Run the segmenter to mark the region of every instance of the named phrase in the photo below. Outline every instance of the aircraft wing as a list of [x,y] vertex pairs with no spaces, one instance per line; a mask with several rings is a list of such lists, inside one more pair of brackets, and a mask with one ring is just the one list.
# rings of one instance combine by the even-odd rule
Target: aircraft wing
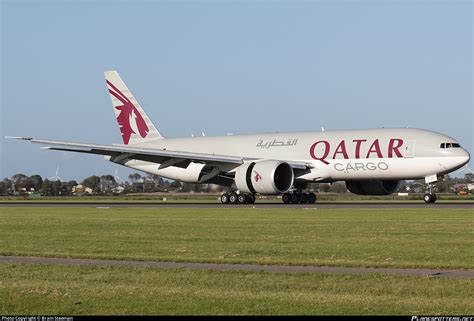
[[[131,159],[135,159],[153,162],[160,164],[160,170],[169,166],[174,166],[186,168],[190,162],[195,162],[204,163],[212,165],[235,164],[237,166],[247,161],[252,161],[258,159],[245,158],[234,156],[221,155],[178,151],[174,151],[163,149],[148,149],[125,146],[90,144],[71,142],[57,141],[37,139],[29,137],[5,137],[10,138],[28,141],[39,144],[50,145],[41,148],[52,150],[76,152],[110,156],[110,160],[117,163]],[[302,162],[295,162],[289,161],[288,163],[295,169],[305,170],[312,167],[310,165]]]

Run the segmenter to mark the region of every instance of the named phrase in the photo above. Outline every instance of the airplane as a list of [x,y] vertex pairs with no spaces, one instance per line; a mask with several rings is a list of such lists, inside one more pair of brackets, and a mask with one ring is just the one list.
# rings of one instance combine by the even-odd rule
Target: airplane
[[255,194],[266,195],[282,195],[282,203],[316,203],[316,194],[305,192],[308,183],[330,183],[343,180],[350,192],[360,195],[388,195],[396,192],[402,180],[425,179],[427,191],[423,198],[426,203],[436,203],[436,182],[443,179],[444,175],[460,168],[470,161],[470,155],[454,138],[429,130],[406,128],[390,128],[355,130],[326,130],[315,132],[296,132],[214,136],[201,136],[182,138],[166,138],[160,133],[116,71],[106,71],[105,75],[107,87],[124,144],[103,145],[38,139],[29,137],[7,137],[45,145],[44,149],[103,155],[108,161],[148,173],[183,182],[194,183],[211,183],[227,187],[229,191],[220,195],[220,202],[227,204],[255,203]]

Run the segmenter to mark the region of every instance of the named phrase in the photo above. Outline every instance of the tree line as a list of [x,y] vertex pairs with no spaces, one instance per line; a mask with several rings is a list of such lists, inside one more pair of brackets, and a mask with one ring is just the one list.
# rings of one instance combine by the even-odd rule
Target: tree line
[[117,195],[135,193],[174,192],[219,192],[222,188],[216,185],[204,184],[195,184],[183,183],[153,175],[142,175],[135,173],[128,176],[129,181],[124,181],[111,175],[104,175],[100,176],[94,175],[87,177],[79,182],[75,180],[65,181],[53,179],[44,179],[39,175],[32,175],[30,176],[20,173],[14,175],[10,178],[4,178],[0,183],[0,195],[18,195],[35,194],[45,196],[93,195]]
[[[190,184],[167,179],[154,175],[141,175],[137,173],[132,174],[128,177],[130,181],[123,181],[111,175],[105,175],[99,176],[93,175],[83,179],[80,183],[75,180],[67,181],[44,179],[39,175],[34,175],[28,176],[22,173],[13,175],[11,178],[4,178],[0,183],[0,195],[15,195],[38,194],[45,196],[93,195],[115,195],[135,193],[174,192],[221,192],[227,190],[227,188],[209,184]],[[474,173],[467,173],[461,178],[452,178],[447,174],[445,179],[437,184],[439,193],[457,193],[461,190],[473,193],[469,188],[474,181]],[[347,192],[344,182],[337,182],[332,184],[308,184],[308,189],[314,192],[341,193]],[[414,181],[403,181],[398,192],[410,192],[423,193],[425,189],[424,179]]]

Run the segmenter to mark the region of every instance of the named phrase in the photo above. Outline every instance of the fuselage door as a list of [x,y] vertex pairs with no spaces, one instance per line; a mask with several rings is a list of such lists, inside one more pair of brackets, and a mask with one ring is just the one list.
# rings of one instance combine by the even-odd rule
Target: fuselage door
[[404,157],[407,158],[413,158],[415,153],[414,154],[415,145],[416,141],[414,140],[408,140],[405,142],[404,149]]

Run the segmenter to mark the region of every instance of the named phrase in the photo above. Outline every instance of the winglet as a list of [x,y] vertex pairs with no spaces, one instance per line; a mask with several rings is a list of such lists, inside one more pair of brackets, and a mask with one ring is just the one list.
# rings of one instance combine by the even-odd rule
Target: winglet
[[28,137],[14,136],[6,136],[3,138],[10,139],[25,140],[30,141],[34,139],[32,137]]

